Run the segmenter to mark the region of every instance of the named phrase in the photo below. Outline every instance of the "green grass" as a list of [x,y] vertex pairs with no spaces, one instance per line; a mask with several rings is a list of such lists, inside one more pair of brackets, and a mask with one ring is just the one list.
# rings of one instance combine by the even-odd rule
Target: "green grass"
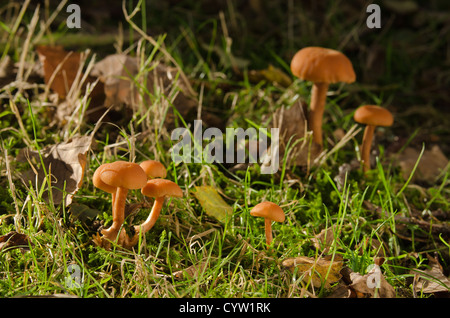
[[[164,4],[140,3],[140,11],[133,19],[136,27],[163,35],[154,37],[157,44],[165,48],[189,78],[196,92],[202,92],[203,110],[219,118],[222,127],[267,127],[271,114],[280,107],[292,105],[299,97],[308,101],[311,84],[296,80],[287,88],[266,81],[251,82],[249,71],[265,69],[270,63],[288,74],[290,56],[304,45],[318,45],[338,48],[349,53],[361,78],[353,85],[333,86],[327,104],[324,121],[325,148],[330,149],[338,140],[331,134],[339,128],[348,131],[354,124],[352,116],[354,109],[364,103],[389,104],[396,112],[395,126],[382,131],[376,145],[379,154],[376,165],[365,178],[360,169],[353,169],[346,175],[339,175],[339,168],[357,159],[362,132],[328,157],[321,167],[289,169],[283,161],[276,175],[261,175],[257,164],[242,170],[231,170],[228,164],[173,164],[170,155],[170,130],[165,127],[167,111],[174,108],[173,98],[179,91],[175,89],[165,95],[160,90],[152,94],[141,86],[140,95],[150,99],[153,105],[144,105],[130,116],[129,121],[120,120],[96,126],[96,122],[83,121],[64,130],[51,125],[51,112],[39,95],[45,88],[21,89],[17,83],[12,90],[1,88],[0,135],[2,154],[0,161],[0,235],[15,231],[26,234],[31,242],[28,248],[0,250],[0,297],[61,294],[90,297],[326,297],[331,291],[323,287],[315,288],[294,278],[281,264],[283,259],[296,256],[323,257],[311,241],[321,230],[333,227],[335,239],[326,255],[343,258],[345,266],[364,275],[378,253],[383,253],[387,260],[382,266],[383,275],[394,287],[399,297],[412,297],[411,270],[424,269],[429,265],[428,255],[436,254],[446,273],[450,267],[448,242],[413,224],[406,224],[408,231],[399,233],[396,216],[411,217],[411,211],[449,211],[448,169],[435,184],[417,185],[403,178],[399,169],[387,154],[389,146],[398,138],[414,145],[430,143],[430,135],[437,136],[444,151],[448,154],[448,118],[439,114],[445,96],[436,94],[436,86],[424,87],[415,77],[423,74],[423,68],[437,64],[430,51],[411,68],[413,58],[395,47],[402,46],[414,52],[415,44],[402,37],[399,45],[393,39],[410,33],[408,16],[385,25],[381,32],[367,32],[357,6],[348,5],[341,11],[342,1],[331,1],[331,6],[314,11],[305,3],[284,17],[286,7],[265,3],[253,22],[245,19],[241,6],[231,0],[213,12],[205,12],[196,1],[187,1],[169,12]],[[101,222],[107,226],[112,220],[110,195],[94,188],[91,175],[102,163],[123,160],[139,161],[155,157],[166,165],[169,179],[177,182],[186,194],[182,199],[167,200],[157,224],[133,251],[125,251],[116,246],[109,250],[96,247],[91,241]],[[36,151],[76,134],[87,135],[95,131],[95,145],[90,152],[82,186],[69,206],[49,204],[43,195],[49,192],[50,179],[41,185],[23,183],[19,177],[28,167],[28,163],[15,161],[21,148],[30,147]],[[190,192],[198,185],[214,185],[223,193],[226,201],[233,209],[233,217],[225,225],[210,217]],[[13,11],[11,20],[2,22],[1,32],[3,54],[19,61],[23,46],[14,41],[13,32],[25,32],[34,11],[30,8],[24,13]],[[274,242],[270,249],[266,248],[263,220],[249,216],[250,208],[265,199],[278,203],[286,214],[286,222],[273,224]],[[136,85],[152,61],[168,63],[167,56],[146,40],[142,40],[139,52],[134,43],[142,38],[126,22],[122,27],[128,38],[124,45],[131,45],[130,54],[142,57],[140,74],[136,78]],[[45,31],[42,40],[69,38],[78,31],[64,29],[60,16],[53,27]],[[372,77],[367,67],[368,50],[373,47],[383,48],[376,61],[386,72]],[[427,121],[421,120],[417,110],[408,111],[403,105],[411,103],[430,105],[435,111]],[[70,265],[77,265],[83,280],[81,286],[70,288]],[[422,43],[432,39],[433,31],[442,30],[438,21],[421,29]],[[207,264],[194,276],[174,277],[174,273],[198,264]],[[196,109],[193,118],[183,118],[175,111],[175,127],[188,127],[196,116]],[[126,224],[136,224],[146,218],[150,209],[142,208]],[[131,191],[128,196],[128,204],[146,201],[139,191]],[[98,48],[100,57],[113,52],[112,46]],[[33,49],[29,47],[25,61],[36,61]],[[444,85],[450,81],[447,73],[442,70],[439,79]],[[76,217],[80,204],[92,213]],[[293,37],[291,27],[302,34],[300,38]],[[74,48],[81,51],[84,45],[82,40]],[[433,40],[433,48],[440,48],[442,43]],[[15,21],[23,28],[13,29]],[[239,66],[241,73],[236,73],[236,60]],[[316,15],[318,20],[307,18]]]

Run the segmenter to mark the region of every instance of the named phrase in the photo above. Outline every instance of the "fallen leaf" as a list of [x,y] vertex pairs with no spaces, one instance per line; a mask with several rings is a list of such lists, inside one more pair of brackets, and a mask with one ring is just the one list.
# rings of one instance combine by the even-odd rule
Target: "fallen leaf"
[[311,239],[316,249],[325,253],[326,254],[330,249],[335,239],[334,232],[336,230],[336,226],[334,225],[330,227],[322,230],[319,234],[316,235]]
[[304,282],[307,282],[311,277],[311,282],[314,287],[319,287],[323,284],[325,288],[330,288],[332,284],[338,282],[341,276],[340,271],[342,267],[342,260],[330,260],[323,258],[314,258],[302,256],[298,257],[285,259],[282,263],[282,266],[289,270],[292,273],[296,273],[297,277],[301,277]]
[[[143,86],[150,94],[154,94],[157,86],[167,98],[172,90],[175,86],[179,91],[171,102],[184,118],[192,109],[196,109],[198,103],[197,99],[189,94],[185,84],[181,80],[177,80],[177,69],[155,62],[146,67],[147,72],[141,72],[138,59],[122,54],[114,54],[106,57],[95,64],[90,74],[99,78],[104,85],[104,92],[106,96],[104,104],[107,107],[113,106],[117,109],[124,105],[132,109],[136,109],[145,105],[153,105],[154,103],[148,93],[140,93],[140,89],[136,84],[136,82]],[[168,116],[173,116],[171,108],[169,109]],[[146,100],[141,100],[143,95]]]
[[195,189],[194,195],[200,203],[200,204],[208,215],[214,217],[219,221],[225,223],[231,216],[233,212],[233,208],[226,203],[223,199],[218,193],[216,189],[210,186],[196,186]]
[[274,67],[273,65],[269,65],[267,69],[259,70],[253,70],[249,71],[249,80],[253,82],[259,82],[265,80],[272,83],[276,83],[284,87],[288,87],[292,84],[292,80],[290,76],[289,76],[284,72],[278,68]]
[[47,85],[49,84],[51,89],[58,94],[59,98],[65,98],[75,79],[80,66],[80,53],[76,52],[71,52],[65,51],[63,47],[59,46],[38,46],[36,49],[40,61],[43,66],[44,80]]
[[[411,180],[413,182],[425,182],[429,184],[434,184],[436,180],[444,170],[448,168],[449,161],[443,153],[438,145],[434,145],[430,150],[425,150],[419,162],[416,170]],[[414,148],[408,146],[401,154],[397,156],[396,160],[402,171],[404,179],[408,179],[416,163],[419,158],[420,152]]]
[[343,279],[346,283],[349,290],[349,294],[348,298],[395,298],[396,294],[394,288],[387,282],[382,273],[380,267],[381,263],[373,264],[369,271],[364,276],[357,272],[354,272],[348,268],[340,272],[343,276]]
[[[52,123],[56,123],[59,126],[64,126],[73,116],[74,111],[79,108],[81,103],[85,103],[89,100],[88,108],[86,110],[88,120],[95,121],[103,114],[104,110],[98,110],[98,106],[102,105],[105,98],[103,91],[103,84],[93,77],[89,75],[85,76],[80,69],[82,61],[82,53],[71,51],[65,51],[63,47],[59,46],[38,46],[36,50],[42,65],[45,84],[49,85],[50,89],[58,94],[58,98],[64,100],[61,102],[57,102],[57,106]],[[79,85],[79,89],[72,91],[71,96],[67,96],[73,85]],[[84,101],[79,97],[85,97]],[[86,97],[87,92],[89,93]]]
[[0,237],[0,251],[4,250],[9,249],[19,248],[28,250],[30,242],[28,237],[26,234],[18,233],[14,231],[13,231],[1,236]]
[[444,275],[442,267],[437,260],[433,258],[429,258],[430,262],[430,268],[423,270],[416,270],[412,273],[418,273],[419,275],[417,282],[413,285],[415,292],[430,293],[439,293],[443,292],[450,293],[450,279]]
[[321,149],[320,146],[312,142],[312,137],[311,133],[307,131],[307,113],[306,104],[300,101],[295,103],[289,108],[282,107],[276,110],[273,116],[272,125],[273,128],[279,128],[279,155],[282,159],[286,154],[287,167],[298,166],[309,166],[320,153]]
[[[71,140],[47,147],[40,151],[46,171],[50,178],[52,191],[51,194],[53,203],[56,205],[62,202],[67,206],[72,202],[73,196],[81,186],[87,161],[86,156],[91,146],[92,140],[92,136],[79,136],[71,139]],[[28,161],[33,167],[33,168],[25,172],[22,176],[25,185],[28,185],[30,180],[34,186],[37,180],[37,186],[40,187],[46,177],[44,169],[40,164],[38,151],[33,151],[27,148],[20,151],[17,160],[24,162]],[[47,190],[43,195],[43,200],[49,201],[49,194]],[[37,161],[37,164],[33,164],[32,160]],[[38,165],[38,169],[33,165]]]

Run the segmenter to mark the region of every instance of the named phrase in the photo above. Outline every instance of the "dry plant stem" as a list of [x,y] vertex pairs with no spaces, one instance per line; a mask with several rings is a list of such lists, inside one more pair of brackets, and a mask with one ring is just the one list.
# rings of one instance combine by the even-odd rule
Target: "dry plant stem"
[[361,157],[363,165],[363,170],[365,173],[370,170],[370,156],[371,146],[373,138],[375,127],[376,126],[371,125],[367,125],[364,132],[362,144],[361,149]]
[[111,226],[107,229],[102,230],[102,234],[107,238],[113,241],[116,240],[118,234],[121,227],[124,222],[125,203],[127,194],[128,193],[128,189],[122,187],[118,187],[116,191],[113,195],[113,205],[112,210],[113,222]]
[[265,231],[267,247],[268,249],[273,239],[272,233],[271,222],[272,222],[269,218],[265,218]]
[[314,83],[312,90],[311,97],[309,116],[308,120],[309,126],[313,133],[313,141],[321,146],[323,144],[322,131],[322,121],[326,100],[326,95],[328,90],[329,84],[327,83]]

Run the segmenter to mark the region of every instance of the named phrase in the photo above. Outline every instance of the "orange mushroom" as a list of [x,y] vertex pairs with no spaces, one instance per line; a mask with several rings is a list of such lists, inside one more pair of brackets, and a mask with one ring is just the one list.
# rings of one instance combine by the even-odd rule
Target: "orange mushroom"
[[135,233],[133,237],[126,242],[126,246],[130,247],[134,246],[137,242],[140,234],[144,234],[150,230],[155,224],[160,214],[164,201],[166,197],[182,197],[183,193],[180,187],[175,183],[169,180],[163,179],[152,179],[147,181],[147,183],[141,190],[142,194],[146,196],[155,198],[155,200],[150,213],[147,219],[140,225],[134,227]]
[[373,105],[365,105],[360,107],[355,111],[354,116],[355,121],[362,124],[366,124],[361,147],[361,158],[363,165],[363,170],[365,173],[370,170],[370,151],[374,133],[376,126],[391,126],[393,123],[393,117],[390,111],[386,109],[379,106]]
[[285,218],[285,215],[282,209],[278,205],[274,203],[269,201],[265,201],[256,205],[256,206],[251,209],[250,214],[257,217],[263,217],[265,220],[265,231],[267,247],[268,245],[269,247],[273,239],[271,222],[273,221],[280,222],[284,222]]
[[95,186],[109,193],[112,193],[112,206],[113,224],[107,229],[102,230],[102,234],[108,239],[113,241],[116,239],[120,229],[124,222],[125,201],[129,189],[138,189],[144,187],[147,181],[147,177],[144,171],[138,164],[124,161],[116,161],[116,162],[104,164],[99,167],[94,174],[93,182]]
[[165,178],[167,174],[166,168],[164,166],[161,162],[154,160],[147,160],[140,163],[141,167],[147,175],[148,179],[157,178]]
[[321,146],[323,145],[322,128],[322,121],[326,100],[326,96],[328,89],[330,83],[335,83],[340,82],[351,83],[355,81],[356,77],[351,61],[343,54],[335,50],[319,47],[307,47],[298,51],[294,56],[291,62],[291,70],[294,75],[301,79],[314,82],[312,89],[309,115],[308,118],[308,124],[313,133],[313,141]]

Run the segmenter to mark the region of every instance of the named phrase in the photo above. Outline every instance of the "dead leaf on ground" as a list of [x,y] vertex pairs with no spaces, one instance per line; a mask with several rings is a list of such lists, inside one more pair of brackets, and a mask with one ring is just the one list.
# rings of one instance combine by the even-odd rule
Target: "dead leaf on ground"
[[[85,103],[89,102],[87,111],[88,115],[86,119],[95,121],[103,114],[103,110],[99,111],[95,111],[96,107],[103,104],[104,99],[103,84],[93,77],[89,75],[85,76],[81,68],[85,57],[82,53],[71,51],[66,51],[62,46],[42,46],[36,48],[43,70],[44,81],[58,96],[62,101],[54,101],[57,105],[52,124],[56,123],[60,126],[64,125],[71,117],[81,102],[80,97],[83,97],[89,91],[89,95],[85,96]],[[73,85],[79,85],[79,89],[72,92],[71,96],[67,96]]]
[[343,264],[341,260],[331,260],[323,258],[314,258],[302,256],[291,258],[286,259],[282,262],[282,266],[287,269],[298,277],[302,278],[303,282],[308,282],[311,278],[311,284],[315,287],[321,287],[323,283],[325,288],[330,288],[332,284],[338,282],[341,276],[340,271]]
[[[140,67],[138,58],[133,57],[122,54],[114,54],[106,57],[95,64],[92,70],[91,75],[99,78],[104,85],[104,92],[106,96],[104,104],[107,107],[113,106],[117,109],[124,105],[132,109],[136,109],[140,106],[147,105],[153,105],[154,103],[148,94],[140,92],[141,88],[136,84],[136,82],[143,86],[150,94],[154,94],[158,87],[167,98],[170,94],[172,89],[175,87],[179,88],[179,92],[171,102],[184,118],[186,117],[189,112],[197,107],[198,103],[195,97],[190,96],[186,87],[183,81],[177,79],[178,69],[155,62],[146,67],[149,71],[145,73],[140,74]],[[172,112],[169,108],[169,123],[171,120]],[[142,96],[145,96],[145,100],[142,100]]]
[[8,249],[22,248],[20,249],[24,250],[28,250],[30,242],[28,237],[26,234],[18,233],[14,231],[13,231],[1,236],[0,237],[0,251]]
[[[434,145],[431,149],[425,150],[419,162],[416,170],[411,180],[413,182],[425,182],[429,184],[434,184],[443,171],[448,168],[449,161],[443,153],[438,145]],[[408,179],[420,155],[420,151],[411,147],[407,147],[400,155],[396,155],[396,161],[402,170],[404,179]]]
[[292,84],[292,78],[284,72],[278,68],[274,67],[273,65],[269,65],[266,69],[260,70],[251,70],[248,75],[251,82],[259,82],[265,80],[272,83],[276,83],[286,88]]
[[343,280],[346,284],[348,289],[348,295],[346,298],[396,298],[396,293],[394,289],[387,281],[382,274],[381,267],[383,261],[377,261],[377,259],[383,259],[378,257],[375,262],[365,276],[348,268],[343,269],[341,273],[343,276]]
[[208,215],[213,217],[221,222],[225,222],[230,219],[233,212],[233,208],[227,204],[214,187],[208,186],[196,186],[195,189],[194,195],[200,203],[200,204]]
[[280,158],[284,158],[286,151],[289,151],[286,160],[288,167],[297,166],[307,166],[311,165],[321,152],[321,147],[312,141],[312,134],[307,129],[307,105],[299,100],[289,108],[282,107],[276,110],[273,116],[272,125],[273,128],[279,128],[279,154]]
[[[72,202],[73,195],[77,192],[82,183],[87,161],[86,155],[91,146],[92,140],[92,136],[77,136],[68,141],[53,145],[45,148],[40,152],[43,158],[45,170],[50,177],[52,189],[51,193],[54,205],[56,205],[62,202],[67,206]],[[22,149],[18,156],[17,160],[23,162],[29,162],[33,168],[25,172],[22,176],[24,182],[28,187],[30,180],[34,187],[37,179],[38,188],[42,185],[46,177],[43,167],[40,165],[39,152],[28,149]],[[43,195],[44,200],[49,201],[49,194],[47,190]]]
[[44,76],[44,80],[47,85],[50,85],[50,88],[57,93],[60,98],[65,98],[71,87],[79,70],[81,54],[77,52],[71,52],[65,51],[63,47],[59,46],[38,46],[36,49],[40,61],[43,66]]
[[336,229],[335,225],[332,226],[322,230],[319,234],[315,235],[311,240],[316,249],[324,253],[328,253],[333,244],[335,237],[334,233]]
[[442,266],[439,263],[435,258],[430,257],[430,268],[423,270],[415,270],[410,272],[418,276],[413,285],[414,291],[416,293],[450,293],[450,279],[444,275]]

